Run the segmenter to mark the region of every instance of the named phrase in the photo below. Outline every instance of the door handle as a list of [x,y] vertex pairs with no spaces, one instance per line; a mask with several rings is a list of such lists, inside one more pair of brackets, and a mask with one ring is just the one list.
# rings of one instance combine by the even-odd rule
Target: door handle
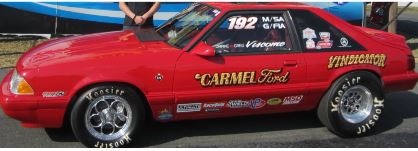
[[297,65],[297,61],[295,60],[285,60],[284,62],[284,66],[296,66]]

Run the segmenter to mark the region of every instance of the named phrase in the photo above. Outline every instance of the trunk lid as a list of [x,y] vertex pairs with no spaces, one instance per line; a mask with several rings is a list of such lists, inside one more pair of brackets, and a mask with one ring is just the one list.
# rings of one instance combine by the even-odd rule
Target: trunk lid
[[406,40],[404,36],[387,32],[374,29],[357,26],[355,26],[359,29],[363,31],[375,39],[383,43],[383,44],[387,44],[392,46],[397,47],[404,49],[408,49],[409,51],[409,48],[406,43]]

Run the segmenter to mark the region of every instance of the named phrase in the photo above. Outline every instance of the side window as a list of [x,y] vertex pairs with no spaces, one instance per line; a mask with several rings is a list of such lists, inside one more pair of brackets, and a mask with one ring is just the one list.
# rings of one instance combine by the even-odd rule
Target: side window
[[218,54],[235,53],[260,52],[287,52],[292,50],[292,45],[289,30],[285,21],[285,18],[281,12],[277,13],[263,14],[252,14],[234,15],[227,17],[217,29],[209,35],[209,37],[204,41],[209,45],[213,46]]
[[364,48],[359,44],[347,35],[342,32],[315,14],[305,10],[291,10],[291,15],[295,23],[296,29],[301,40],[301,45],[303,49],[308,50],[316,51],[327,50],[341,50],[341,51],[345,50],[349,51],[350,50],[363,50]]

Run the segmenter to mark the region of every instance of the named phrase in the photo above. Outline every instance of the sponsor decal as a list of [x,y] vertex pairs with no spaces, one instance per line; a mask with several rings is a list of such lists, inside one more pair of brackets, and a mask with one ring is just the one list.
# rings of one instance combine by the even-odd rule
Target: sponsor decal
[[244,44],[240,43],[242,44],[233,44],[233,48],[245,48],[245,44]]
[[157,81],[161,81],[163,79],[163,75],[159,73],[158,73],[155,78]]
[[177,107],[177,112],[197,112],[201,111],[201,104],[203,103],[190,103],[186,104],[178,104]]
[[169,110],[167,109],[162,109],[164,110],[160,111],[160,113],[158,117],[160,120],[169,120],[173,118],[173,116]]
[[266,105],[266,101],[260,98],[254,98],[256,99],[244,100],[230,100],[228,103],[228,107],[231,108],[245,108],[258,109],[264,107]]
[[308,39],[306,42],[306,49],[315,49],[316,48],[315,41],[311,39]]
[[312,39],[317,38],[316,34],[314,30],[310,28],[306,28],[302,31],[303,35],[303,39],[309,39],[306,42],[306,49],[314,49],[316,48],[315,43],[316,42]]
[[220,108],[223,108],[225,107],[225,103],[223,102],[218,102],[214,103],[205,103],[203,106],[204,110],[207,112],[218,112],[222,109]]
[[321,39],[327,42],[330,40],[330,33],[328,32],[319,32],[320,38]]
[[278,105],[282,103],[282,100],[279,98],[272,98],[268,100],[267,99],[267,104],[270,105],[275,106],[273,105]]
[[331,56],[329,59],[328,69],[330,69],[344,67],[352,65],[363,64],[370,64],[379,67],[385,67],[386,55],[384,54],[357,54],[355,55],[351,55],[335,56]]
[[219,49],[229,49],[229,44],[217,44],[213,45],[214,48]]
[[281,69],[274,70],[270,69],[265,69],[261,71],[259,75],[257,75],[255,71],[233,72],[232,73],[226,72],[210,74],[209,73],[203,74],[195,74],[195,79],[199,81],[201,86],[205,87],[216,86],[242,85],[259,84],[269,84],[286,83],[290,80],[289,79],[290,72],[285,72]]
[[330,33],[328,32],[319,32],[319,34],[321,41],[318,41],[317,46],[316,44],[316,49],[319,49],[332,48],[333,44],[333,41],[330,40]]
[[54,92],[43,92],[42,95],[44,97],[60,97],[65,95],[65,92],[63,91],[58,91]]
[[126,134],[123,138],[118,141],[109,143],[105,142],[103,142],[97,141],[95,145],[93,146],[96,148],[117,148],[125,145],[130,143],[133,140],[127,135]]
[[203,108],[221,108],[225,106],[225,103],[221,102],[217,103],[205,103],[203,106]]
[[260,98],[255,98],[257,99],[249,100],[249,108],[254,109],[258,109],[264,107],[266,105],[266,101]]
[[302,101],[303,97],[303,95],[299,95],[295,96],[289,96],[284,98],[283,101],[282,105],[289,105],[298,104]]
[[303,35],[303,39],[312,39],[317,38],[315,31],[316,30],[314,30],[310,28],[306,28],[302,31]]
[[347,38],[343,37],[341,39],[340,37],[340,42],[341,46],[338,47],[351,47],[351,45],[348,45],[349,43]]
[[233,29],[255,29],[255,24],[257,23],[258,19],[257,17],[233,17],[227,20],[230,22],[228,29],[230,30]]
[[228,107],[231,108],[247,108],[249,106],[249,102],[248,101],[238,100],[230,100],[228,103]]
[[323,41],[318,41],[317,45],[317,49],[330,48],[332,48],[332,41],[327,41],[329,42]]

